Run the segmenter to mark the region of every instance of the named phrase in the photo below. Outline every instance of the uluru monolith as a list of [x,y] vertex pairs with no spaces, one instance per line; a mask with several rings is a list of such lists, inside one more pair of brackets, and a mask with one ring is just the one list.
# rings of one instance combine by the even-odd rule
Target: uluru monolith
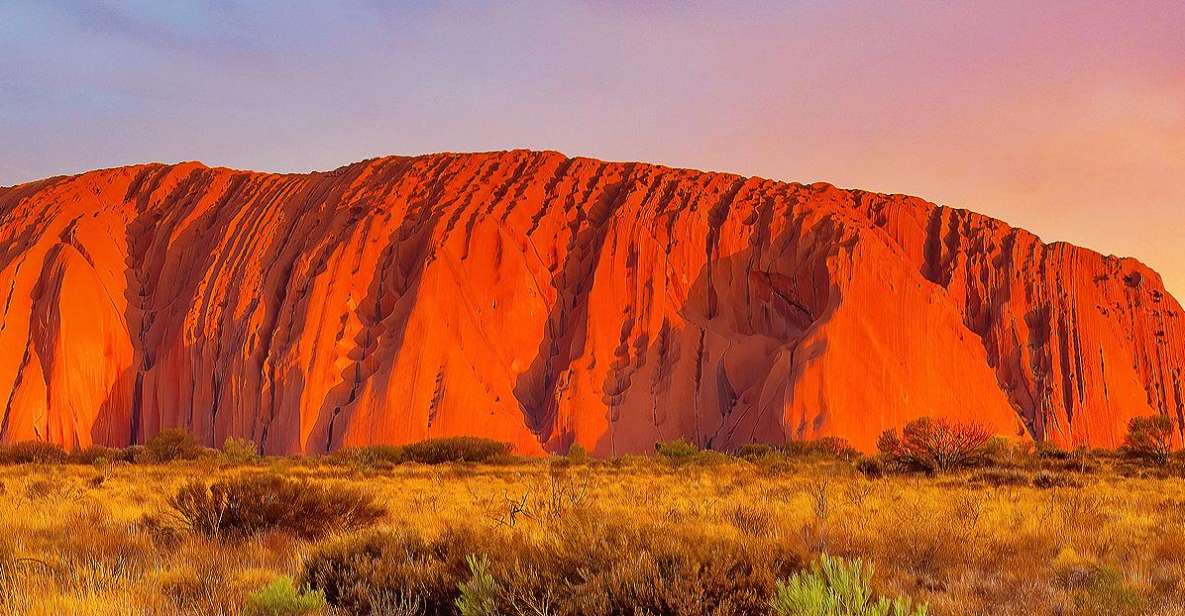
[[1040,238],[985,216],[908,197],[629,163],[609,163],[550,152],[513,151],[378,158],[319,174],[269,174],[185,164],[122,167],[0,188],[0,441],[48,440],[68,447],[141,443],[163,429],[183,426],[214,447],[230,436],[254,439],[267,453],[313,453],[350,446],[469,434],[513,442],[520,453],[562,452],[575,442],[602,456],[650,450],[656,441],[684,437],[712,449],[837,435],[868,451],[882,431],[923,415],[978,421],[1000,434],[1050,440],[1065,446],[1118,446],[1131,416],[1168,414],[1179,431],[1183,415],[1181,307],[1144,264]]

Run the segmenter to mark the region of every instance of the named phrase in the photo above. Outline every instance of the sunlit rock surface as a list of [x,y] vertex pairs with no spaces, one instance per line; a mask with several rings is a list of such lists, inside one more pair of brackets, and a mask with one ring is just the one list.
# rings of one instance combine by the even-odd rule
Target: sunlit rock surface
[[253,438],[269,453],[321,452],[347,446],[471,433],[513,442],[520,453],[562,452],[576,442],[601,455],[651,450],[654,442],[683,436],[713,448],[839,435],[867,451],[881,431],[922,415],[977,420],[1001,434],[1046,438],[1064,445],[1117,446],[1129,417],[1162,413],[1181,425],[1182,311],[1155,273],[1135,260],[1108,257],[1066,244],[1043,244],[1036,236],[993,219],[912,198],[630,163],[608,163],[545,151],[379,158],[325,173],[282,175],[209,168],[195,163],[125,167],[0,188],[0,441],[47,440],[70,446],[142,442],[164,428],[183,426],[214,447],[230,436]]

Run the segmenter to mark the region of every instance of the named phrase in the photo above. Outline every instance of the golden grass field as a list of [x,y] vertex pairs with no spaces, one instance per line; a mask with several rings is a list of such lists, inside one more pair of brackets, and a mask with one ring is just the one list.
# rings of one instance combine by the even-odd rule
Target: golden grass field
[[[932,477],[915,475],[865,479],[849,461],[770,456],[754,461],[720,457],[679,465],[653,456],[572,464],[563,458],[517,461],[496,465],[342,464],[320,459],[272,459],[237,465],[209,455],[202,460],[157,464],[25,464],[0,467],[0,613],[15,615],[241,614],[248,596],[281,575],[301,583],[305,559],[327,546],[350,545],[348,536],[301,540],[275,531],[241,540],[210,538],[169,525],[167,498],[189,480],[213,481],[247,474],[274,473],[319,485],[353,486],[371,495],[387,512],[375,529],[351,531],[358,534],[392,531],[425,540],[470,531],[471,545],[486,546],[496,560],[523,545],[591,552],[571,554],[588,568],[614,569],[610,586],[693,595],[648,613],[713,614],[751,613],[753,603],[710,602],[695,595],[697,585],[711,585],[736,574],[734,569],[702,571],[696,566],[663,573],[672,551],[687,551],[691,560],[770,559],[793,571],[822,553],[865,560],[877,568],[871,586],[882,595],[908,595],[929,605],[930,614],[1185,614],[1185,479],[1123,477],[1106,466],[1089,473],[1058,472],[1062,486],[998,485],[1032,478],[1034,470],[1007,471],[1002,479],[982,470]],[[430,613],[408,595],[370,608],[368,614]],[[562,613],[543,600],[523,603],[522,614]],[[530,574],[495,568],[497,583],[509,587]],[[700,576],[704,579],[652,583],[646,576]],[[631,613],[619,607],[602,606],[604,613]],[[566,591],[553,580],[557,600]],[[656,567],[641,567],[651,554]],[[330,607],[325,613],[353,613]],[[773,575],[762,569],[753,578]]]

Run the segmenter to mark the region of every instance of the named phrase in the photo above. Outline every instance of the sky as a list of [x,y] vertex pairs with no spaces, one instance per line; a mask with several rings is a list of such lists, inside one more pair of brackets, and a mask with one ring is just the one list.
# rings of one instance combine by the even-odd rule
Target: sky
[[329,169],[377,155],[534,148],[614,160],[630,160],[907,194],[996,216],[1051,241],[1069,241],[1109,254],[1137,257],[1161,272],[1172,293],[1185,296],[1185,1],[823,1],[477,2],[283,1],[135,2],[6,0],[0,4],[0,186],[95,168],[153,161],[200,160],[206,164],[272,171]]

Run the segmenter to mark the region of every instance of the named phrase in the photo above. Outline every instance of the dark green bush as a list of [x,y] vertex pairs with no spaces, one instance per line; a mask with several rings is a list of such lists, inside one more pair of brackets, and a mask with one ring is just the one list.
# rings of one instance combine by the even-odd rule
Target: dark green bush
[[753,461],[769,455],[775,455],[777,452],[771,445],[763,443],[749,443],[739,447],[735,450],[733,455],[746,460]]
[[406,445],[401,448],[405,460],[425,464],[439,464],[453,462],[489,463],[502,461],[508,457],[513,449],[511,444],[483,438],[462,436],[458,437],[431,439]]
[[177,460],[188,460],[195,459],[202,454],[202,448],[197,442],[193,435],[181,428],[174,428],[161,431],[144,445],[153,462],[169,462]]
[[122,459],[133,464],[144,464],[151,463],[155,461],[151,452],[143,445],[131,445],[122,450],[123,454]]
[[91,465],[102,462],[110,462],[121,461],[125,459],[125,453],[122,449],[108,447],[100,445],[93,445],[89,447],[71,452],[68,457],[69,463]]
[[1068,460],[1071,454],[1055,442],[1049,441],[1037,441],[1035,450],[1037,457],[1045,459],[1060,460]]
[[694,457],[700,453],[700,448],[695,444],[684,438],[679,438],[675,440],[667,442],[659,442],[655,444],[655,451],[661,456],[672,462],[686,461]]
[[386,468],[395,466],[407,460],[403,447],[391,445],[372,445],[361,447],[354,447],[338,451],[330,455],[330,460],[335,463],[367,468]]
[[566,456],[569,463],[577,465],[587,463],[589,459],[588,451],[580,443],[573,443],[569,449]]
[[548,605],[555,616],[613,616],[631,614],[695,615],[710,614],[721,616],[765,613],[777,580],[798,570],[802,561],[781,542],[723,537],[674,528],[620,521],[583,518],[562,521],[554,536],[564,540],[543,539],[529,533],[511,533],[499,528],[452,528],[431,539],[412,530],[382,531],[340,539],[317,548],[305,561],[302,581],[324,592],[329,603],[348,613],[370,614],[381,597],[413,597],[427,614],[454,614],[462,585],[473,583],[470,557],[480,557],[484,579],[482,587],[495,593],[496,613],[513,614],[526,606]]
[[793,457],[813,459],[837,459],[850,460],[855,458],[860,454],[844,438],[829,436],[813,440],[790,441],[782,448],[782,452],[786,455]]
[[975,422],[964,423],[944,418],[921,417],[905,424],[899,436],[896,429],[886,430],[878,440],[877,446],[882,456],[901,470],[940,473],[981,465],[985,458],[992,435],[986,428]]
[[197,481],[185,485],[167,501],[171,509],[192,531],[210,537],[237,539],[272,530],[282,531],[301,538],[314,539],[336,531],[357,529],[373,524],[385,515],[385,509],[376,503],[372,497],[358,490],[331,484],[318,484],[288,479],[277,475],[250,475],[219,481],[209,486]]
[[0,463],[11,464],[54,464],[66,462],[68,455],[59,445],[41,441],[24,441],[0,448]]
[[1045,489],[1061,487],[1082,487],[1081,482],[1067,475],[1060,473],[1042,472],[1033,477],[1033,485],[1038,488]]
[[1021,487],[1030,485],[1030,477],[1024,472],[1007,468],[1001,469],[992,468],[979,471],[970,477],[970,483],[989,485],[995,487],[1014,486]]
[[244,606],[244,616],[311,616],[324,613],[326,606],[325,598],[321,593],[297,588],[289,577],[280,577],[270,583],[256,592],[249,595]]
[[259,460],[259,447],[253,440],[241,438],[229,437],[223,442],[221,453],[224,461],[231,464],[248,464],[253,463]]
[[1172,439],[1174,428],[1173,422],[1169,417],[1161,415],[1143,417],[1135,417],[1130,420],[1128,426],[1128,433],[1123,447],[1129,456],[1154,464],[1163,465],[1168,462],[1172,451]]
[[887,472],[885,463],[878,457],[861,457],[856,463],[856,470],[865,476],[870,479],[877,479],[883,477]]

